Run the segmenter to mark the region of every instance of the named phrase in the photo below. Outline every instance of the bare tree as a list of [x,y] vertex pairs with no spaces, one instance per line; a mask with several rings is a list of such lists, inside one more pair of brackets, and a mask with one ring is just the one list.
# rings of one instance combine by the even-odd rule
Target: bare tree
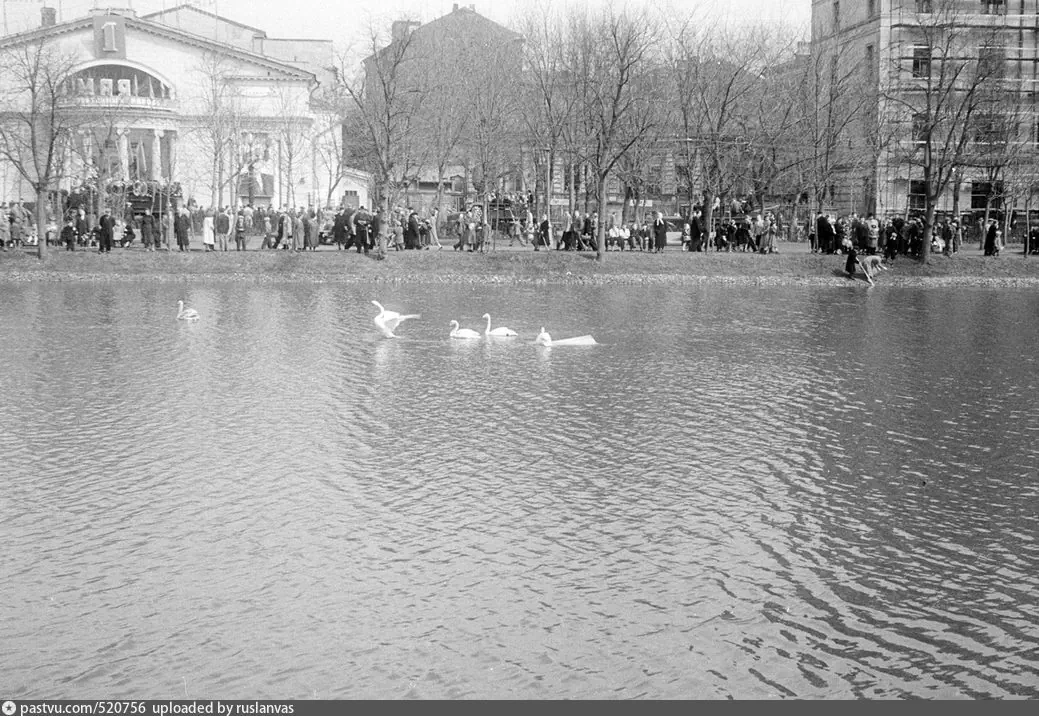
[[654,41],[657,29],[646,10],[619,10],[608,4],[600,13],[573,13],[570,18],[567,56],[570,75],[576,82],[576,113],[584,130],[584,141],[575,142],[580,158],[590,169],[598,215],[596,258],[601,261],[605,254],[607,180],[617,165],[639,140],[648,136],[661,121],[659,104],[663,98],[661,68],[654,55]]
[[721,26],[701,33],[683,26],[671,41],[671,75],[686,136],[686,153],[695,155],[701,170],[704,226],[712,231],[715,203],[746,187],[750,148],[744,111],[761,87],[760,77],[764,67],[759,45],[761,29],[753,27],[739,33]]
[[[877,92],[868,86],[869,74],[863,71],[862,63],[852,59],[853,45],[832,41],[832,45],[807,57],[794,92],[797,112],[798,135],[793,144],[800,160],[794,183],[810,195],[815,211],[822,211],[829,199],[831,178],[835,172],[855,173],[871,164],[883,143],[877,139]],[[866,139],[863,144],[849,149],[839,146],[851,132]],[[855,128],[857,121],[862,126]]]
[[71,79],[77,60],[75,56],[61,51],[55,42],[41,40],[0,49],[0,158],[10,163],[35,193],[35,221],[38,235],[37,254],[42,260],[46,254],[47,209],[51,192],[55,190],[64,170],[69,143],[76,120],[75,111],[70,102],[72,92]]
[[982,177],[986,186],[984,224],[988,224],[993,209],[1003,209],[1003,235],[1009,239],[1011,235],[1013,212],[1018,197],[1030,198],[1036,180],[1039,154],[1036,150],[1034,116],[1031,103],[1023,104],[1021,95],[1014,91],[1012,80],[1004,76],[999,58],[1001,48],[992,48],[988,50],[998,54],[986,56],[985,61],[993,66],[985,71],[989,78],[980,92],[980,110],[975,114],[970,149],[965,162]]
[[525,39],[524,46],[525,64],[522,118],[524,122],[538,182],[543,182],[543,200],[542,213],[550,214],[553,187],[552,172],[556,157],[560,155],[564,134],[573,123],[577,96],[572,87],[564,56],[565,35],[563,23],[552,13],[549,5],[542,3],[529,12],[522,14],[519,28]]
[[321,167],[327,182],[325,205],[335,207],[334,192],[345,176],[348,166],[343,127],[343,108],[347,101],[340,81],[341,69],[336,67],[336,80],[333,84],[321,88],[320,92],[312,101],[312,106],[315,110],[319,128],[313,140],[313,150],[315,154],[315,164]]
[[[785,178],[804,160],[795,149],[802,131],[802,113],[797,90],[803,78],[800,65],[804,60],[796,54],[798,43],[796,37],[789,28],[773,27],[761,39],[761,60],[765,68],[760,76],[759,89],[750,97],[744,112],[745,133],[749,139],[749,178],[756,206],[763,211],[767,199],[776,195],[780,179]],[[783,183],[787,190],[798,185],[787,182]]]
[[464,122],[466,130],[460,140],[462,150],[470,160],[475,186],[484,207],[484,219],[494,230],[490,201],[499,188],[501,180],[513,173],[517,168],[520,146],[521,106],[518,102],[522,48],[515,43],[501,43],[497,37],[490,37],[482,42],[469,41],[457,48],[461,74],[458,85],[464,96],[457,112]]
[[285,191],[281,198],[291,206],[298,205],[297,189],[305,179],[307,166],[313,158],[312,120],[298,114],[299,99],[292,90],[284,88],[276,88],[271,90],[269,101],[274,109],[274,113],[278,118],[272,127],[273,134],[280,146],[277,160]]
[[988,61],[978,51],[978,45],[985,46],[986,33],[968,22],[967,13],[956,0],[932,0],[929,13],[914,13],[909,27],[904,30],[912,53],[895,54],[897,65],[891,69],[893,76],[901,80],[895,83],[895,90],[884,95],[887,112],[883,120],[899,126],[902,133],[896,151],[903,163],[919,171],[924,187],[924,228],[920,259],[925,264],[929,256],[936,210],[939,200],[968,159],[979,118],[989,101],[986,90],[990,83],[998,80],[997,63]]
[[240,144],[243,132],[249,127],[249,112],[239,84],[236,80],[236,65],[230,57],[220,52],[206,52],[201,56],[194,69],[195,79],[199,86],[199,105],[195,108],[199,119],[190,133],[204,155],[211,158],[210,171],[211,205],[215,207],[225,205],[224,197],[227,190],[228,202],[233,204],[236,200],[239,182],[248,164],[244,161]]
[[388,44],[370,22],[366,47],[370,54],[364,61],[362,74],[352,80],[342,82],[345,104],[342,108],[344,121],[361,129],[355,156],[365,159],[366,166],[374,176],[377,200],[388,217],[391,201],[416,171],[412,155],[417,131],[413,121],[420,111],[427,89],[412,80],[409,71],[414,65],[414,34],[409,28]]

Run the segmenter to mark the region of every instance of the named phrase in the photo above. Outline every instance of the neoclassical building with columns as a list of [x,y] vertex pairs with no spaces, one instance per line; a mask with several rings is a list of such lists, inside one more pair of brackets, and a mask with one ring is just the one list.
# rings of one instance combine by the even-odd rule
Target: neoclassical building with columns
[[[85,191],[103,197],[121,192],[137,209],[148,206],[149,196],[176,188],[179,203],[195,202],[201,206],[241,204],[288,206],[338,204],[346,194],[359,204],[367,201],[367,180],[362,173],[341,170],[334,143],[338,123],[321,105],[321,90],[334,80],[332,41],[269,38],[263,30],[226,19],[188,4],[141,16],[132,9],[94,9],[86,16],[58,23],[53,9],[43,8],[39,27],[0,38],[0,54],[29,45],[50,44],[73,63],[60,104],[71,130],[64,152],[59,191],[66,197],[81,197]],[[11,166],[0,161],[0,200],[32,199],[33,195]]]

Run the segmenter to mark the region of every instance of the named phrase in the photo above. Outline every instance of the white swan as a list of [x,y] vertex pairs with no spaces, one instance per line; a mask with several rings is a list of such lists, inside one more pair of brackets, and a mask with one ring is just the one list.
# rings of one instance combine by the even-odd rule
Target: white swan
[[178,300],[178,310],[177,319],[182,320],[199,320],[200,316],[196,310],[192,308],[185,309],[183,300]]
[[380,313],[373,318],[373,322],[383,335],[389,338],[395,337],[394,330],[405,320],[415,318],[419,318],[420,314],[411,314],[403,315],[397,312],[385,309],[379,302],[372,300],[371,303],[380,309]]
[[480,334],[476,331],[471,329],[459,327],[459,322],[453,319],[450,323],[452,329],[449,334],[451,338],[464,339],[472,339],[479,338]]
[[599,345],[595,339],[590,335],[584,335],[565,339],[553,340],[550,334],[549,335],[542,326],[541,331],[535,340],[535,345],[542,345],[548,348],[562,346],[580,346]]
[[491,329],[491,318],[490,314],[486,313],[482,317],[486,319],[487,325],[483,335],[497,337],[509,337],[518,336],[517,332],[504,326]]

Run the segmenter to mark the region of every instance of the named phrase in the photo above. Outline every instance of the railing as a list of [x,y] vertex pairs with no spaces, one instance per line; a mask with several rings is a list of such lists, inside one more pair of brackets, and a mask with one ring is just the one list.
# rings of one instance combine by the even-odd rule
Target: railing
[[180,104],[175,100],[170,99],[122,95],[105,96],[97,95],[79,95],[64,99],[61,104],[66,107],[104,108],[156,109],[170,111],[177,109]]

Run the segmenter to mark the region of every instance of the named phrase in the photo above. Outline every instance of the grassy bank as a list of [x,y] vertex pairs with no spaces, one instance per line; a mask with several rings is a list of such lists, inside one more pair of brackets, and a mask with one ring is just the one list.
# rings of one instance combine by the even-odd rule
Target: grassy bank
[[[92,250],[63,251],[52,247],[43,261],[35,257],[35,249],[0,252],[0,281],[142,281],[363,282],[547,284],[603,284],[692,285],[710,283],[837,285],[848,283],[843,273],[845,256],[810,254],[804,245],[781,245],[779,254],[765,255],[741,253],[687,253],[670,246],[663,254],[609,252],[600,263],[590,254],[515,248],[480,254],[444,250],[390,252],[384,261],[326,247],[311,253],[259,251],[207,253],[200,251],[146,252],[140,248],[116,249],[103,256]],[[986,258],[976,250],[967,248],[953,257],[932,256],[926,265],[902,256],[875,279],[878,286],[929,285],[1039,287],[1039,257],[1023,257],[1020,251]]]

